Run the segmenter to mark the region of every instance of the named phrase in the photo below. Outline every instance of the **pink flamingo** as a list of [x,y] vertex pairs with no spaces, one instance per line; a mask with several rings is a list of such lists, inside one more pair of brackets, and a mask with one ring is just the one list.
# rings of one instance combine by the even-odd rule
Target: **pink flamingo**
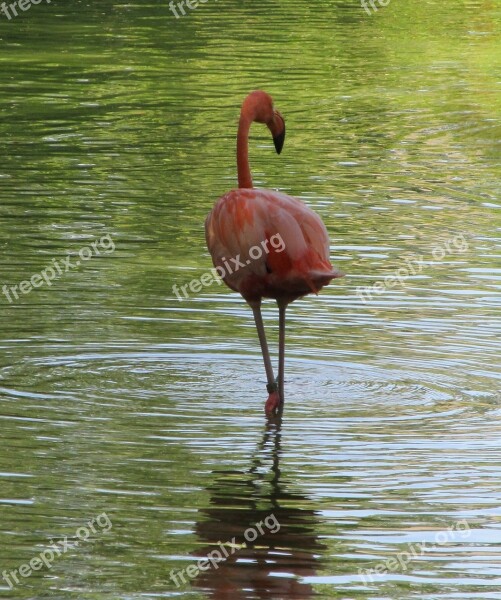
[[[258,334],[266,372],[268,397],[265,407],[267,416],[282,414],[284,401],[285,323],[286,308],[289,303],[309,293],[316,293],[334,278],[344,275],[332,266],[329,259],[329,240],[327,231],[319,216],[299,200],[277,191],[253,188],[248,158],[248,137],[251,124],[255,121],[266,125],[271,132],[277,153],[281,152],[285,137],[285,122],[280,113],[274,109],[272,98],[265,91],[254,91],[244,100],[240,116],[237,140],[238,189],[231,190],[219,199],[208,216],[205,223],[207,245],[214,265],[228,287],[240,293],[252,309]],[[274,377],[261,312],[262,297],[276,299],[279,311],[279,359],[278,382]]]

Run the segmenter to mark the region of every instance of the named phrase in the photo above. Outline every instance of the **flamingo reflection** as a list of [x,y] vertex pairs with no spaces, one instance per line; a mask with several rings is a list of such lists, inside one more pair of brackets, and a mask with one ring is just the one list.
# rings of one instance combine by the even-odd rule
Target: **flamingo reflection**
[[217,556],[216,552],[228,554],[222,561],[210,564],[206,570],[200,571],[194,583],[196,587],[203,589],[209,598],[220,600],[263,599],[277,600],[286,599],[306,599],[315,595],[312,586],[300,579],[316,574],[320,561],[320,555],[327,549],[316,537],[318,519],[309,499],[296,492],[288,491],[285,483],[281,481],[280,463],[280,424],[268,423],[249,470],[245,471],[215,471],[215,482],[209,489],[211,496],[210,507],[202,511],[203,517],[196,526],[196,532],[203,545],[196,552],[197,557]]

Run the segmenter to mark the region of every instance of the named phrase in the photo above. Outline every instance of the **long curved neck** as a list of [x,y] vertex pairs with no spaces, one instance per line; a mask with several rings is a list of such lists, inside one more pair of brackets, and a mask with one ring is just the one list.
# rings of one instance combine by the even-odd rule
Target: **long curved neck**
[[248,157],[248,140],[249,132],[252,120],[248,115],[242,113],[240,117],[237,139],[237,162],[238,180],[239,188],[252,188],[253,186]]

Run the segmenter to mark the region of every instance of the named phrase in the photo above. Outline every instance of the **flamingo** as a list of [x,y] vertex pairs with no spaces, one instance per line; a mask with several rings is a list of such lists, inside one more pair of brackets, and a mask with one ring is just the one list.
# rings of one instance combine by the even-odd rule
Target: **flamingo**
[[[237,154],[238,188],[227,192],[217,201],[205,222],[206,241],[214,266],[228,287],[240,293],[252,309],[266,372],[268,398],[265,404],[265,413],[270,417],[282,415],[284,403],[285,331],[286,309],[289,303],[310,293],[316,293],[334,278],[343,277],[342,273],[331,265],[329,258],[329,236],[321,218],[300,200],[277,191],[253,188],[248,156],[248,137],[252,122],[264,123],[271,132],[277,154],[281,153],[285,138],[285,122],[280,112],[274,109],[273,100],[268,93],[258,90],[250,93],[242,103],[237,136]],[[278,380],[274,376],[261,311],[262,298],[276,299],[279,312],[279,345]]]

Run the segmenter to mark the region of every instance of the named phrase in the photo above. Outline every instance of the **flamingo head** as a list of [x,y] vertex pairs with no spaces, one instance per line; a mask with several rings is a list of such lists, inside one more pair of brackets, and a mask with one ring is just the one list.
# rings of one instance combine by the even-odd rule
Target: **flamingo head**
[[242,106],[242,114],[254,121],[261,123],[266,124],[272,135],[276,151],[280,154],[284,145],[285,135],[285,122],[279,111],[274,108],[272,97],[267,93],[260,90],[249,93]]

